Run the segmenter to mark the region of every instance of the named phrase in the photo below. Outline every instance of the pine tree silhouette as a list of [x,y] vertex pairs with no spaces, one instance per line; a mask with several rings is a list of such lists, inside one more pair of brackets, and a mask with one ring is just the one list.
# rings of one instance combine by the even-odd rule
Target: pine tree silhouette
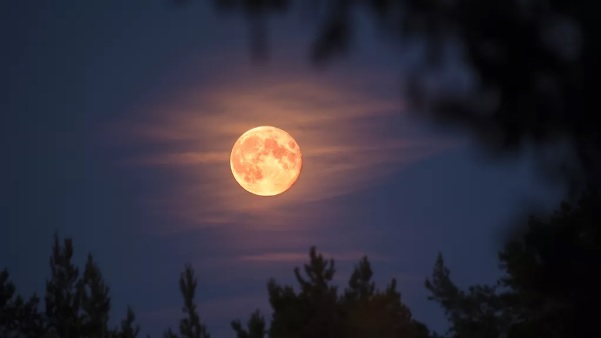
[[[184,300],[182,311],[186,317],[180,320],[179,330],[181,338],[211,338],[205,326],[201,323],[194,299],[196,290],[197,282],[194,273],[194,271],[190,264],[187,264],[184,271],[181,275],[179,283],[181,293]],[[170,329],[163,335],[167,338],[177,338],[178,336]]]

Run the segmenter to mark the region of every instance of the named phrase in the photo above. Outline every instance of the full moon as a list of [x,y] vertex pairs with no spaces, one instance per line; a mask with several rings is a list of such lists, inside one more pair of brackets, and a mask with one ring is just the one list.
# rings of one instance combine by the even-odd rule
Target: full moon
[[231,170],[236,181],[248,192],[261,196],[272,196],[280,194],[288,190],[296,181],[300,174],[302,166],[302,155],[299,147],[295,140],[286,132],[278,128],[270,126],[260,126],[247,131],[239,137],[233,147],[230,158]]

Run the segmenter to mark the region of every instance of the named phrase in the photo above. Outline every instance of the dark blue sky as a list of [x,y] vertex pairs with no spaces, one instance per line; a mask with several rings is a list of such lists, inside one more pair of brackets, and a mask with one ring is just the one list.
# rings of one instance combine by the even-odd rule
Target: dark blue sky
[[[312,26],[291,18],[269,22],[273,50],[270,63],[254,65],[250,56],[247,23],[234,16],[219,16],[201,2],[180,8],[165,5],[165,1],[70,1],[3,1],[0,5],[0,154],[0,266],[8,268],[21,293],[43,292],[53,232],[74,238],[77,262],[82,263],[88,250],[96,258],[110,286],[115,320],[122,317],[128,304],[132,304],[145,331],[156,337],[169,326],[176,327],[180,308],[177,280],[185,262],[191,262],[198,272],[200,313],[216,338],[233,337],[228,321],[245,317],[258,306],[268,313],[265,283],[269,277],[292,282],[292,268],[304,262],[310,244],[337,258],[340,282],[346,279],[354,262],[364,253],[371,258],[379,285],[398,277],[403,297],[418,319],[439,330],[445,326],[441,311],[426,299],[423,281],[430,272],[438,250],[444,253],[458,284],[492,281],[498,273],[495,261],[499,234],[525,202],[543,206],[557,200],[558,194],[535,180],[529,162],[524,160],[491,163],[483,160],[461,134],[442,133],[409,117],[400,95],[399,76],[416,61],[414,50],[395,51],[368,39],[361,40],[355,53],[323,71],[313,68],[306,59]],[[252,196],[237,186],[229,170],[228,153],[237,137],[246,130],[265,123],[285,129],[298,141],[304,156],[303,173],[291,191],[272,199]]]

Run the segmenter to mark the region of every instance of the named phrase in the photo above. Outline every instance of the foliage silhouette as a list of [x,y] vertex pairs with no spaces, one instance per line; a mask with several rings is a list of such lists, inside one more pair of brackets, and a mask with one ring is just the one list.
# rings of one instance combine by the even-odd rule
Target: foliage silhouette
[[80,298],[82,312],[80,334],[86,336],[93,336],[104,337],[108,335],[108,324],[110,307],[109,288],[105,285],[100,272],[91,255],[88,255],[86,264],[83,275],[78,284],[78,295]]
[[[601,195],[593,189],[573,204],[565,203],[547,219],[531,218],[528,223],[529,231],[519,239],[509,242],[499,254],[500,265],[505,275],[493,285],[476,285],[463,290],[455,285],[441,254],[437,259],[431,277],[426,280],[425,287],[432,293],[429,298],[442,306],[450,323],[448,337],[508,338],[598,336],[601,332],[596,321],[597,307],[601,300],[601,277],[597,272],[601,254],[601,236],[598,225],[601,220]],[[363,257],[354,268],[345,288],[341,290],[332,283],[336,272],[334,260],[324,258],[313,246],[309,252],[309,262],[293,270],[298,287],[283,285],[270,278],[267,287],[272,313],[269,329],[265,319],[258,310],[252,313],[244,328],[239,320],[231,323],[237,338],[307,338],[364,338],[371,337],[394,338],[416,338],[439,337],[430,333],[426,326],[412,318],[410,309],[403,303],[394,278],[384,289],[378,289],[373,280],[373,272],[367,257]],[[0,337],[67,337],[136,338],[141,331],[130,308],[118,328],[109,329],[110,299],[109,290],[93,257],[88,255],[82,275],[72,262],[74,246],[69,238],[62,241],[55,235],[50,262],[51,276],[46,282],[45,311],[40,313],[39,299],[35,294],[27,301],[18,295],[7,270],[0,271]],[[178,336],[169,329],[165,337],[183,337],[210,338],[206,327],[202,324],[194,301],[197,283],[194,270],[187,264],[180,277],[179,285],[184,301]]]
[[39,303],[39,299],[35,294],[26,303],[21,296],[15,294],[16,290],[15,285],[9,280],[10,276],[7,270],[5,269],[0,272],[0,337],[9,337],[21,334],[30,337],[39,337],[43,335],[42,317],[38,310]]
[[247,323],[247,329],[243,328],[241,322],[238,320],[232,321],[231,325],[233,329],[236,333],[236,338],[264,338],[267,333],[265,320],[258,309],[252,313],[250,318]]
[[559,337],[598,336],[601,332],[596,321],[596,309],[601,301],[601,277],[597,272],[601,256],[601,238],[599,230],[601,199],[598,192],[587,192],[576,204],[564,203],[560,209],[547,219],[531,218],[528,225],[529,231],[520,239],[509,242],[499,254],[500,265],[505,274],[494,286],[472,286],[465,292],[456,287],[451,280],[449,272],[443,261],[442,256],[438,257],[432,276],[425,284],[431,293],[431,299],[439,303],[444,309],[451,325],[449,333],[451,337],[506,337],[511,338],[534,337]]
[[52,255],[50,259],[51,277],[46,283],[45,305],[46,309],[45,314],[48,327],[48,330],[55,332],[57,336],[68,338],[73,337],[77,337],[79,324],[80,300],[78,296],[77,287],[77,281],[79,277],[79,270],[71,261],[73,254],[73,248],[71,239],[65,239],[63,246],[61,247],[58,235],[55,234]]
[[[179,283],[181,293],[184,300],[184,305],[182,308],[185,318],[181,319],[179,327],[180,335],[183,338],[211,338],[205,326],[201,324],[194,299],[196,290],[197,282],[191,265],[187,264],[184,271],[181,275]],[[178,336],[169,329],[165,334],[165,338],[177,338]]]
[[[600,49],[597,42],[600,38],[594,2],[582,0],[357,0],[214,0],[217,9],[242,12],[251,20],[255,46],[263,46],[262,54],[266,53],[267,31],[265,17],[292,10],[312,17],[319,27],[310,49],[312,60],[319,65],[352,51],[357,33],[371,27],[359,24],[358,16],[368,17],[386,37],[385,41],[406,51],[416,39],[426,43],[424,63],[407,70],[404,96],[410,109],[445,125],[458,126],[474,136],[489,154],[504,156],[529,148],[535,148],[542,174],[569,184],[574,197],[587,186],[601,184],[601,135],[596,129],[597,101],[596,86]],[[456,65],[446,63],[452,51],[459,51],[460,58],[469,68],[471,90],[463,92],[455,79],[445,84],[446,72]]]
[[44,311],[40,312],[39,298],[34,294],[26,303],[21,296],[16,295],[16,288],[10,280],[8,270],[3,270],[0,274],[0,337],[65,338],[137,338],[141,328],[135,323],[135,316],[132,310],[128,307],[127,316],[122,322],[120,327],[110,330],[108,326],[111,305],[108,287],[104,281],[100,271],[92,256],[88,255],[85,267],[81,276],[78,268],[72,262],[74,252],[72,240],[67,238],[62,243],[55,233],[50,261],[51,276],[46,282],[44,301]]
[[[240,321],[233,321],[231,325],[237,338],[294,337],[326,338],[330,337],[345,338],[390,337],[425,338],[429,336],[426,326],[412,319],[410,310],[403,304],[394,279],[384,290],[378,290],[372,279],[373,273],[367,257],[362,258],[355,268],[344,291],[339,294],[338,288],[331,283],[335,273],[334,260],[326,260],[313,246],[309,253],[309,262],[303,266],[303,271],[297,267],[293,270],[300,289],[296,292],[291,286],[281,286],[272,278],[268,283],[269,300],[273,310],[270,329],[268,328],[264,316],[257,310],[252,313],[245,328]],[[110,290],[91,254],[87,258],[82,275],[72,261],[74,253],[72,239],[65,239],[62,243],[55,233],[50,262],[51,275],[46,283],[45,312],[39,313],[39,298],[34,295],[27,303],[18,295],[7,270],[0,272],[0,337],[95,338],[137,338],[141,328],[136,324],[134,311],[128,307],[126,317],[117,328],[109,329],[111,303]],[[191,265],[187,264],[180,277],[179,286],[184,302],[182,309],[184,316],[180,321],[178,335],[169,329],[163,335],[168,338],[211,338],[206,328],[201,322],[195,302],[197,281]]]
[[127,312],[126,318],[122,320],[120,327],[115,329],[113,333],[114,338],[136,338],[140,331],[140,326],[135,323],[135,315],[132,309],[128,307]]
[[326,260],[313,246],[309,253],[309,262],[303,266],[303,274],[298,267],[293,270],[298,284],[298,292],[291,286],[278,284],[274,279],[269,280],[267,287],[271,306],[273,311],[270,329],[265,330],[265,321],[258,312],[253,313],[246,329],[242,329],[239,320],[232,323],[238,338],[264,337],[266,332],[270,338],[288,337],[293,338],[343,338],[348,337],[357,338],[380,337],[384,338],[403,337],[429,337],[428,329],[422,324],[412,319],[410,310],[402,303],[400,294],[396,289],[395,279],[383,290],[377,290],[372,279],[372,270],[369,262],[365,256],[355,268],[345,290],[339,294],[338,288],[331,283],[335,273],[335,265],[332,259]]

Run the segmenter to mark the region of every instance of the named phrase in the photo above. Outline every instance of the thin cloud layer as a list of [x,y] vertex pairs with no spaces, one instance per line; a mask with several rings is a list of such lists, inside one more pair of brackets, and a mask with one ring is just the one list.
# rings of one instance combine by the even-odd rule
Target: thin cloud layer
[[[306,252],[269,252],[271,253],[266,253],[250,255],[244,255],[238,258],[241,262],[255,262],[259,263],[263,262],[294,263],[304,263],[308,261],[308,256]],[[335,254],[324,252],[320,252],[326,260],[332,258],[338,261],[350,261],[354,262],[359,261],[363,256],[368,256],[371,261],[387,260],[387,257],[375,254],[368,254],[360,252],[339,252]]]
[[[170,191],[148,197],[147,203],[155,210],[171,213],[189,227],[197,228],[233,224],[242,227],[278,228],[285,224],[289,227],[310,225],[317,218],[333,214],[335,210],[307,211],[307,206],[364,189],[401,169],[406,165],[443,148],[444,142],[423,137],[408,127],[398,96],[386,97],[364,78],[361,83],[353,82],[353,75],[261,72],[239,71],[236,77],[230,76],[213,81],[210,87],[194,87],[163,97],[161,102],[146,106],[140,105],[138,109],[145,112],[145,119],[137,118],[136,124],[119,123],[120,130],[130,135],[126,142],[153,143],[154,153],[141,153],[129,160],[130,164],[163,168],[176,178]],[[285,130],[299,143],[303,156],[303,169],[298,181],[288,192],[274,197],[257,197],[243,190],[233,179],[229,165],[230,150],[237,138],[247,130],[260,125],[271,125]],[[183,225],[169,230],[180,231]]]

